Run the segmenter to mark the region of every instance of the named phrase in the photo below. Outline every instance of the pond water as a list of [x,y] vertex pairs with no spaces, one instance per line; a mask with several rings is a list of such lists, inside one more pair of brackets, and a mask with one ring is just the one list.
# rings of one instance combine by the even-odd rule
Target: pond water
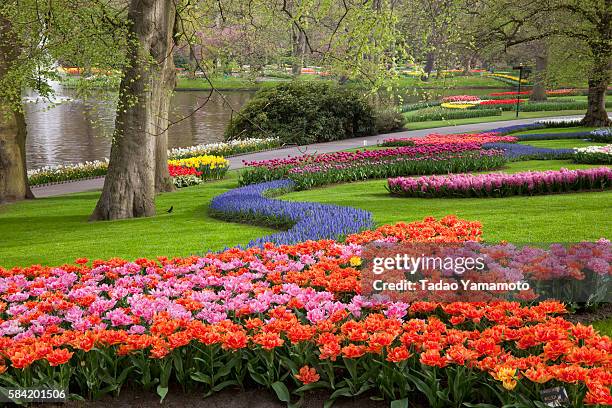
[[[63,89],[57,84],[56,89],[56,104],[51,104],[37,99],[35,95],[26,95],[25,109],[28,129],[27,146],[28,168],[32,169],[47,166],[66,164],[74,164],[86,161],[100,160],[109,157],[111,136],[114,124],[115,106],[111,99],[106,97],[79,99],[71,90]],[[198,110],[210,93],[204,91],[178,91],[172,98],[172,115],[173,121],[184,118],[169,128],[169,147],[185,147],[203,143],[222,141],[225,128],[233,115],[254,93],[249,91],[223,92],[223,96],[214,93],[205,105]],[[411,92],[403,98],[406,104],[423,100],[437,99],[441,96],[457,94],[488,95],[487,93],[505,91],[509,89],[437,89]]]

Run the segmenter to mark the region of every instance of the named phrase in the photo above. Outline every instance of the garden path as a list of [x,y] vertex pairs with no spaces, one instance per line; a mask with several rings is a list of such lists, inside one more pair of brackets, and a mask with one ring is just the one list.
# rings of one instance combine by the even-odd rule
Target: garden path
[[[488,122],[482,123],[450,126],[417,130],[409,130],[365,137],[348,139],[331,142],[313,144],[299,147],[295,146],[247,154],[228,158],[231,169],[239,169],[245,167],[243,161],[257,161],[305,154],[326,153],[374,145],[389,137],[423,137],[433,132],[443,134],[476,132],[489,130],[498,127],[532,123],[543,118],[525,119]],[[104,178],[99,178],[69,182],[32,188],[34,195],[38,198],[55,196],[102,189]]]

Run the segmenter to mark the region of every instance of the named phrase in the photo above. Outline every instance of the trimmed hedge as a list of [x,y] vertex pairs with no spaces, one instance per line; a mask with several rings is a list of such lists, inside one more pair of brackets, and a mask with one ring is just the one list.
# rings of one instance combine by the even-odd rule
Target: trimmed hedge
[[421,102],[403,105],[400,110],[403,112],[415,111],[427,108],[432,107],[440,106],[442,102],[441,100],[437,100],[439,101],[435,101]]

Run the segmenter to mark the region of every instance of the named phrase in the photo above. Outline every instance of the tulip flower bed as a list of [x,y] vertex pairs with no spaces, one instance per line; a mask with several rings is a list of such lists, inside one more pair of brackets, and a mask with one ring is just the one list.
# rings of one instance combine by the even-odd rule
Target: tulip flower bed
[[288,158],[246,163],[249,167],[241,173],[239,183],[245,185],[281,179],[290,179],[295,183],[297,191],[328,184],[407,175],[434,174],[454,172],[479,171],[497,168],[505,163],[503,152],[492,150],[477,150],[479,146],[473,143],[452,144],[436,145],[350,152],[340,152],[317,155],[306,155]]
[[570,159],[574,157],[574,149],[557,149],[538,147],[528,145],[508,143],[488,143],[481,146],[485,149],[493,149],[499,151],[503,151],[506,158],[511,161],[524,160],[541,160]]
[[265,183],[251,185],[231,190],[214,198],[210,205],[210,211],[212,216],[226,220],[260,224],[288,229],[288,230],[253,240],[247,246],[264,246],[268,243],[281,244],[293,244],[304,241],[328,238],[335,239],[370,228],[374,225],[372,214],[366,211],[349,207],[344,207],[317,203],[295,202],[289,202],[265,197],[273,193],[292,191],[296,184],[290,180],[277,180]]
[[447,96],[442,98],[442,102],[465,102],[474,101],[478,101],[481,99],[477,96],[469,95],[453,95],[451,96]]
[[578,163],[597,164],[612,164],[612,143],[611,145],[599,146],[592,146],[581,148],[576,148],[575,153],[573,157],[574,162]]
[[397,196],[430,198],[439,197],[443,198],[466,197],[502,197],[518,195],[535,195],[581,191],[603,190],[612,188],[612,169],[607,167],[582,170],[572,170],[562,169],[558,171],[528,172],[511,174],[495,173],[478,175],[468,174],[454,174],[442,176],[432,176],[413,178],[400,177],[388,179],[388,189],[390,193]]
[[180,259],[153,259],[93,261],[78,259],[75,265],[0,269],[0,379],[10,387],[57,387],[89,399],[118,393],[124,386],[156,391],[163,400],[172,384],[207,396],[226,388],[266,387],[285,403],[302,397],[307,390],[322,389],[331,391],[330,400],[367,393],[406,408],[410,403],[434,407],[491,404],[495,406],[539,407],[542,388],[565,387],[573,404],[610,404],[612,339],[597,333],[592,327],[572,323],[559,316],[568,312],[562,304],[552,300],[524,307],[514,302],[469,303],[398,302],[360,296],[361,247],[374,239],[392,242],[479,240],[480,223],[450,218],[389,226],[347,237],[345,244],[331,240],[311,241],[289,246],[267,245],[263,248],[237,249]]
[[218,180],[223,178],[229,169],[229,161],[223,157],[219,156],[199,156],[191,158],[174,160],[169,160],[168,163],[171,166],[177,166],[191,168],[197,171],[199,177],[203,180]]
[[433,133],[421,138],[390,138],[384,139],[381,145],[390,147],[393,146],[415,146],[436,145],[455,144],[468,143],[480,146],[487,143],[513,143],[519,140],[517,137],[511,136],[503,136],[494,132],[486,132],[482,133],[450,134],[439,134]]
[[525,102],[525,99],[495,99],[493,100],[488,100],[483,101],[478,104],[482,106],[499,105],[516,105],[517,103],[521,103]]
[[192,167],[186,167],[180,166],[168,165],[169,173],[173,180],[175,187],[180,188],[195,185],[201,184],[203,181],[201,177],[202,173],[196,169]]

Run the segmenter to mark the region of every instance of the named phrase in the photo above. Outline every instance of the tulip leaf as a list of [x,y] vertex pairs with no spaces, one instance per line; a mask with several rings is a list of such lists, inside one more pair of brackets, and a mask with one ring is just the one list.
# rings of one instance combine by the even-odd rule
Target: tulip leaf
[[289,403],[291,399],[289,390],[288,389],[285,384],[279,381],[272,384],[272,387],[276,394],[279,400],[285,402]]

